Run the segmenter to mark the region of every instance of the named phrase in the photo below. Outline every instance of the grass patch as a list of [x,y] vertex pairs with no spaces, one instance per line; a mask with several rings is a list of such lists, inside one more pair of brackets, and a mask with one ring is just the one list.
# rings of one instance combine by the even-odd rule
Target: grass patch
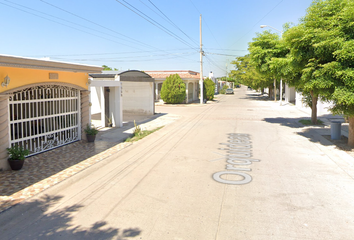
[[323,121],[319,120],[317,120],[317,124],[314,124],[310,121],[312,120],[305,119],[307,120],[303,119],[298,121],[300,122],[300,123],[304,125],[323,125]]
[[159,130],[164,127],[163,126],[156,128],[157,129],[143,131],[137,132],[139,133],[134,133],[134,135],[130,138],[128,138],[124,141],[127,142],[134,142],[139,140]]

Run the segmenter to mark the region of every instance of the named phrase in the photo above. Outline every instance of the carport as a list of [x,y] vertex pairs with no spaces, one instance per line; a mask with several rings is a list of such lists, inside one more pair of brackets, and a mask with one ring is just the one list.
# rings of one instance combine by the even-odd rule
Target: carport
[[105,128],[111,120],[112,126],[121,127],[125,116],[129,115],[132,116],[137,115],[149,116],[155,114],[154,93],[154,78],[144,72],[135,70],[131,70],[122,72],[112,71],[105,71],[100,74],[90,74],[91,78],[91,114],[100,114],[101,124]]

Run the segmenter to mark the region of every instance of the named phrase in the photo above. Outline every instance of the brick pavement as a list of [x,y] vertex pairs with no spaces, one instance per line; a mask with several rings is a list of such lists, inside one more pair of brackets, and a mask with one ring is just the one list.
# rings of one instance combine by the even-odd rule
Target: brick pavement
[[27,158],[22,169],[18,171],[4,171],[0,173],[0,213],[14,205],[23,201],[56,184],[85,169],[90,166],[110,156],[133,143],[118,143],[103,141],[97,141],[94,143],[89,143],[82,140],[50,151]]

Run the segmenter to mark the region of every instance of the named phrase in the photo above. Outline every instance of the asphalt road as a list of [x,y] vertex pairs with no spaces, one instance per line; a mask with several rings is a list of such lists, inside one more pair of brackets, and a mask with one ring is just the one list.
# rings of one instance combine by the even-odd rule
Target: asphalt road
[[215,102],[206,105],[174,106],[158,106],[155,111],[180,115],[180,119],[96,165],[89,171],[85,171],[0,215],[0,239],[123,239],[180,240],[295,239],[354,239],[354,159],[332,146],[324,144],[321,138],[313,129],[302,127],[297,120],[309,116],[292,106],[280,106],[272,101],[264,101],[245,89],[235,89],[235,95],[220,95]]

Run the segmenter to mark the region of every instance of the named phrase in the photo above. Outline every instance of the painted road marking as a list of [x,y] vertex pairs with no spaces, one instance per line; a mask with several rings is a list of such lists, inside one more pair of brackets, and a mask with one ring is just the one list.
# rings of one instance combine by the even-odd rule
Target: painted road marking
[[[227,164],[225,169],[228,171],[223,171],[217,172],[213,174],[213,179],[218,182],[227,184],[240,185],[246,184],[252,181],[252,176],[245,172],[250,172],[252,168],[244,168],[243,166],[251,165],[253,162],[257,162],[261,161],[257,159],[252,159],[252,148],[250,136],[249,134],[228,133],[228,139],[227,143],[222,143],[220,144],[229,148],[219,148],[219,150],[226,150],[226,154],[222,154],[226,159]],[[239,176],[243,178],[242,180],[227,180],[221,177],[221,176],[225,175],[235,175]]]

